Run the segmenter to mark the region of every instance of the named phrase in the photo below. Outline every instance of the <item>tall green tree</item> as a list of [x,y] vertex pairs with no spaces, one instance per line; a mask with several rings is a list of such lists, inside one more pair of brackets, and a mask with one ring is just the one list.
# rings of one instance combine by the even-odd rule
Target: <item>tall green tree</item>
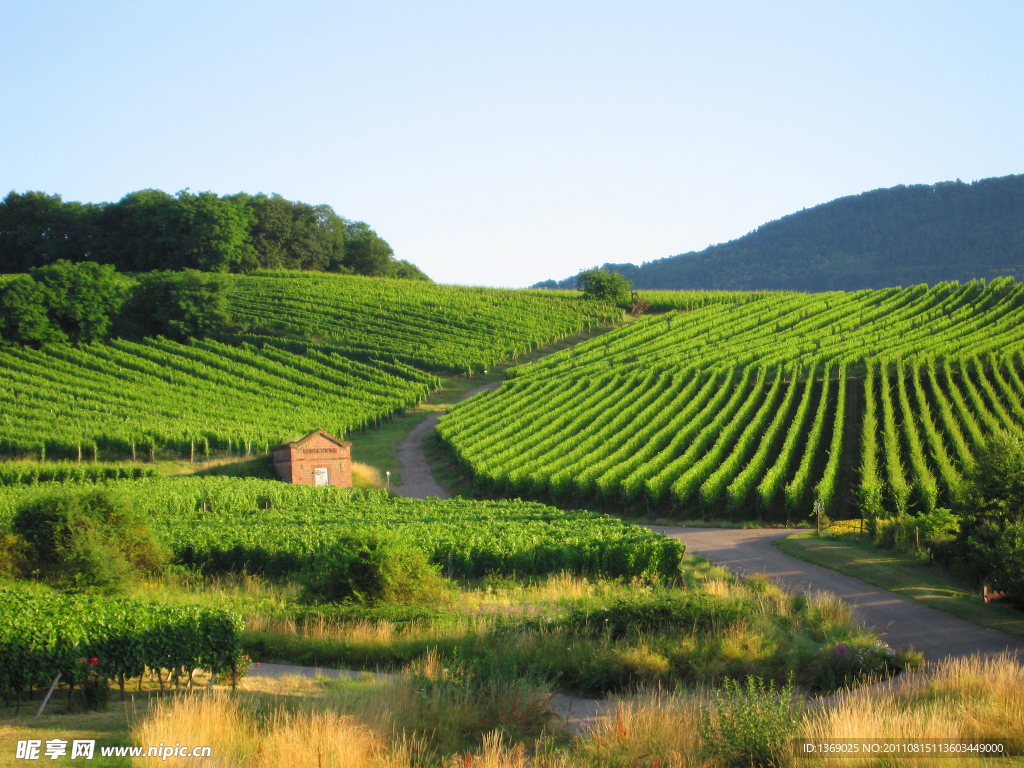
[[622,302],[629,300],[631,282],[621,275],[617,273],[595,267],[589,270],[581,271],[576,278],[576,286],[586,297],[613,303]]
[[251,240],[261,267],[328,271],[343,269],[346,221],[335,213],[329,205],[314,205],[290,201],[276,194],[269,196],[262,194],[252,196],[240,193],[229,198],[246,206],[253,216],[250,232]]
[[47,313],[47,296],[45,288],[30,276],[21,274],[6,282],[0,290],[0,337],[6,344],[19,344],[37,347],[49,342],[67,341],[66,335],[52,324]]
[[61,259],[79,260],[93,251],[93,222],[99,210],[99,206],[86,206],[79,203],[64,203],[59,195],[47,195],[43,192],[31,191],[20,194],[12,191],[0,203],[0,272],[24,272],[33,267],[51,263]]
[[202,338],[214,331],[221,330],[230,320],[227,298],[232,282],[226,275],[189,269],[179,272],[168,271],[154,272],[141,276],[124,307],[122,315],[122,328],[126,335],[145,336],[162,336],[181,341],[191,338]]
[[1017,436],[1003,432],[993,435],[976,457],[976,463],[970,475],[965,501],[960,509],[960,529],[956,543],[961,559],[973,577],[997,589],[1005,589],[1014,600],[1024,601],[1024,442]]
[[344,265],[357,274],[373,276],[386,276],[391,269],[393,260],[393,250],[387,242],[378,236],[374,230],[364,222],[349,222],[346,227]]
[[74,343],[85,343],[100,340],[106,337],[112,322],[123,302],[123,290],[113,266],[88,262],[72,263],[66,260],[60,260],[53,264],[34,268],[29,273],[43,289],[46,312],[53,327],[59,329],[66,339]]

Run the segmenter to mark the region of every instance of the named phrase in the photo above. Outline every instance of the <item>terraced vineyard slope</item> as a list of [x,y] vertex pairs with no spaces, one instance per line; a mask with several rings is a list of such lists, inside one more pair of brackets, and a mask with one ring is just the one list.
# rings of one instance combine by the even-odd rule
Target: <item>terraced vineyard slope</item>
[[455,374],[478,373],[501,362],[597,324],[621,320],[621,311],[610,305],[580,300],[580,294],[556,295],[543,291],[521,291],[439,285],[419,282],[297,272],[270,272],[235,278],[231,299],[232,317],[249,325],[253,333],[328,343],[337,353],[357,360],[397,360],[422,370]]
[[855,500],[880,513],[933,509],[954,497],[979,445],[996,429],[1024,430],[1024,287],[1008,280],[848,293],[770,295],[743,304],[717,304],[645,319],[510,372],[513,378],[492,394],[478,396],[456,407],[439,423],[438,432],[483,492],[685,513],[805,517],[817,496],[831,513]]
[[218,451],[236,455],[257,453],[319,427],[341,436],[420,402],[438,383],[437,373],[472,373],[590,326],[621,318],[621,311],[608,305],[534,292],[437,286],[420,282],[304,273],[233,277],[232,318],[247,331],[184,344],[161,339],[132,342],[121,340],[82,346],[48,345],[39,350],[11,346],[0,348],[0,454],[73,459],[150,458],[159,447],[188,456]]

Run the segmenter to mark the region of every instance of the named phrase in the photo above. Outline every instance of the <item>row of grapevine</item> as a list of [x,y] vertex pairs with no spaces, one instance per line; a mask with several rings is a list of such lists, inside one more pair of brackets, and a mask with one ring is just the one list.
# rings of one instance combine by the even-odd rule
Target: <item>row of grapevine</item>
[[[819,497],[829,512],[853,499],[874,514],[933,509],[956,495],[979,447],[995,429],[1024,430],[1024,377],[1020,373],[1024,336],[1024,287],[1008,279],[848,293],[767,295],[743,302],[713,301],[678,312],[645,318],[512,371],[512,379],[496,392],[453,409],[439,424],[439,435],[484,490],[652,508],[799,515]],[[649,376],[656,371],[658,376],[604,402],[582,396],[579,385],[610,377]],[[664,377],[697,370],[690,400],[661,399]],[[793,370],[790,387],[763,400],[768,382]],[[515,447],[520,440],[531,446],[521,462]],[[865,405],[850,413],[849,398],[862,399]],[[500,478],[516,474],[516,483],[502,487]],[[646,410],[655,401],[663,411],[655,415]],[[711,383],[731,368],[725,383]],[[859,433],[860,457],[852,455]],[[851,482],[859,485],[856,493],[845,492]]]
[[[537,575],[566,571],[583,575],[654,578],[677,576],[682,549],[679,542],[605,515],[587,511],[569,512],[534,502],[453,500],[394,498],[384,492],[295,485],[250,478],[190,477],[173,480],[110,481],[106,487],[131,508],[146,515],[154,532],[170,547],[178,562],[212,573],[244,570],[269,576],[286,576],[311,565],[342,536],[375,532],[405,538],[453,576],[477,578],[491,573]],[[50,491],[39,486],[0,487],[0,524],[10,520],[19,504]]]
[[103,480],[132,479],[148,478],[157,476],[157,470],[150,466],[135,464],[50,462],[46,463],[20,461],[18,462],[0,462],[0,486],[15,485],[31,485],[50,482],[65,483],[97,482]]
[[189,680],[194,670],[201,669],[212,672],[234,670],[241,651],[241,623],[238,617],[223,610],[194,606],[172,606],[134,601],[5,587],[0,589],[0,692],[18,698],[31,687],[44,688],[58,673],[73,685],[93,668],[101,674],[118,680],[123,689],[126,679],[141,676],[147,669],[180,672]]
[[563,337],[599,325],[621,320],[621,310],[609,305],[548,292],[475,288],[353,276],[282,272],[235,276],[229,299],[233,316],[250,327],[252,334],[284,335],[308,339],[316,338],[355,360],[365,356],[399,360],[416,368],[441,373],[477,373]]
[[613,368],[621,373],[656,363],[703,367],[721,364],[783,365],[802,359],[819,358],[824,362],[857,362],[865,357],[886,356],[902,359],[917,354],[937,356],[957,355],[964,350],[986,352],[1024,345],[1024,287],[1007,278],[990,282],[944,283],[936,286],[847,293],[772,295],[737,305],[715,303],[687,312],[651,317],[513,371],[513,375],[524,377],[557,374],[591,375]]
[[833,509],[833,504],[836,492],[843,446],[846,414],[847,366],[840,366],[837,397],[834,412],[831,442],[828,451],[828,460],[821,479],[815,487],[815,493],[817,498],[821,503],[824,509]]

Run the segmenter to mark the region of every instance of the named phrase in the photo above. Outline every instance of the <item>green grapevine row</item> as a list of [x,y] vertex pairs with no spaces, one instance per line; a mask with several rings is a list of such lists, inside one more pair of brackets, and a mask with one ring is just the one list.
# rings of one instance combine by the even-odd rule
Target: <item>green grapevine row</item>
[[125,679],[140,676],[148,669],[181,671],[189,680],[193,671],[200,668],[214,673],[234,669],[240,653],[241,619],[223,610],[194,606],[173,606],[89,596],[0,587],[0,688],[5,696],[19,696],[30,687],[46,687],[59,672],[65,681],[80,682],[91,667],[103,675],[118,679],[123,688]]
[[[248,571],[273,576],[288,575],[310,565],[342,535],[376,532],[404,537],[452,575],[476,578],[492,573],[531,575],[568,571],[585,575],[602,574],[614,577],[672,577],[677,575],[682,548],[678,542],[606,515],[586,511],[568,512],[537,503],[516,501],[482,501],[393,498],[384,493],[287,484],[250,478],[189,477],[170,480],[109,481],[107,487],[133,509],[146,514],[155,533],[170,546],[178,562],[211,572]],[[0,523],[11,518],[18,504],[46,490],[24,486],[0,488]]]

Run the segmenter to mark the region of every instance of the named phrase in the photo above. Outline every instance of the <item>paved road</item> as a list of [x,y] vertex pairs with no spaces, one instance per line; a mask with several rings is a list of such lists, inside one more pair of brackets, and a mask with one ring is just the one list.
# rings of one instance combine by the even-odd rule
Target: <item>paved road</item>
[[791,557],[772,545],[773,541],[795,533],[793,529],[713,529],[649,526],[652,530],[664,533],[685,543],[689,553],[698,554],[739,574],[765,573],[789,590],[826,590],[849,602],[857,619],[872,628],[890,644],[896,647],[913,647],[932,660],[948,656],[960,657],[978,653],[993,654],[1008,650],[1024,658],[1024,642],[1012,636],[972,624],[918,602],[827,569]]
[[[450,498],[450,494],[435,480],[423,450],[423,442],[433,431],[442,413],[431,413],[423,422],[413,428],[397,449],[397,457],[401,465],[402,483],[394,488],[394,492],[400,496],[423,499],[434,497],[444,499]],[[464,399],[468,398],[482,391],[495,389],[503,382],[496,382],[491,384],[471,390]]]

